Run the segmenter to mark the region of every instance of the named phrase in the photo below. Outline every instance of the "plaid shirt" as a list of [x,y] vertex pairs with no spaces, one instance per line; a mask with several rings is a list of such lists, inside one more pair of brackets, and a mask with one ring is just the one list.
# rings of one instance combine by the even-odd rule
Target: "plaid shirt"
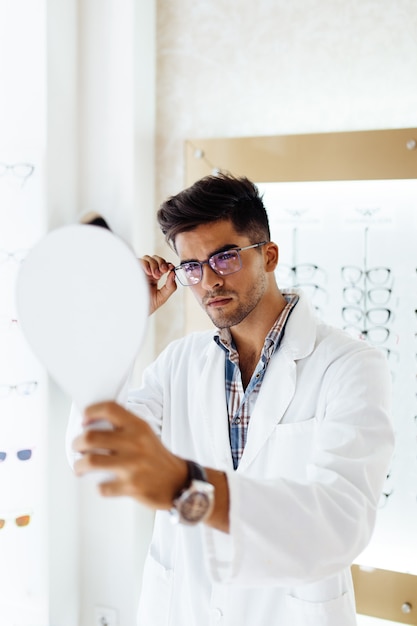
[[266,337],[261,356],[249,383],[245,389],[243,388],[239,363],[239,356],[232,339],[229,328],[219,330],[214,337],[217,344],[226,351],[225,370],[225,385],[229,424],[229,432],[234,469],[238,467],[245,446],[250,418],[270,359],[279,346],[284,334],[285,325],[292,311],[299,299],[297,295],[284,294],[287,304],[277,319]]

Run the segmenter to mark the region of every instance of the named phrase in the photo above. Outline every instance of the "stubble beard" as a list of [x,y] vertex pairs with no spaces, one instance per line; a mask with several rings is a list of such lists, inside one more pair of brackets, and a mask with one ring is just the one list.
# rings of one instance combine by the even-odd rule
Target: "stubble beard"
[[[245,293],[244,301],[240,302],[236,310],[228,314],[222,311],[220,307],[214,311],[209,310],[203,300],[202,306],[214,325],[219,329],[228,328],[238,325],[253,311],[260,301],[266,291],[267,285],[266,277],[263,274],[252,288]],[[228,293],[214,292],[205,298],[236,296],[236,292],[229,291]]]

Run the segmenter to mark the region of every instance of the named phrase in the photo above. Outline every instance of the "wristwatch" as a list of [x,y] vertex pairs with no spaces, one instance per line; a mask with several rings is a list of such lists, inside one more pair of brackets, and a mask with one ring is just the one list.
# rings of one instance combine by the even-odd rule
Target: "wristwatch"
[[199,465],[192,461],[186,461],[188,469],[188,479],[185,487],[175,499],[170,513],[172,523],[182,523],[188,525],[194,525],[205,520],[211,514],[214,504],[214,486],[208,482],[205,470]]

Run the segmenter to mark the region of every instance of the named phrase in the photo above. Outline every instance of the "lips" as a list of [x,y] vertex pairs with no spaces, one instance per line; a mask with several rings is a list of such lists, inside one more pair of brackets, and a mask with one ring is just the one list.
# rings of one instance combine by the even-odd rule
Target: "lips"
[[206,300],[205,305],[209,307],[214,307],[212,308],[224,306],[229,303],[232,299],[231,297],[218,297],[214,298],[211,298]]

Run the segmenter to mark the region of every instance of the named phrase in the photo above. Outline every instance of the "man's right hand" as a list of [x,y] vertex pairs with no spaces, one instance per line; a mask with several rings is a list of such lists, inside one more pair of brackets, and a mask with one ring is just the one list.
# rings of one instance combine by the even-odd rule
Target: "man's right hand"
[[[146,255],[139,259],[148,281],[150,292],[150,308],[149,315],[153,313],[168,300],[171,295],[176,291],[177,285],[175,280],[174,265],[168,262],[163,258],[156,255],[152,256]],[[162,286],[158,286],[159,280],[167,274],[165,282]]]

